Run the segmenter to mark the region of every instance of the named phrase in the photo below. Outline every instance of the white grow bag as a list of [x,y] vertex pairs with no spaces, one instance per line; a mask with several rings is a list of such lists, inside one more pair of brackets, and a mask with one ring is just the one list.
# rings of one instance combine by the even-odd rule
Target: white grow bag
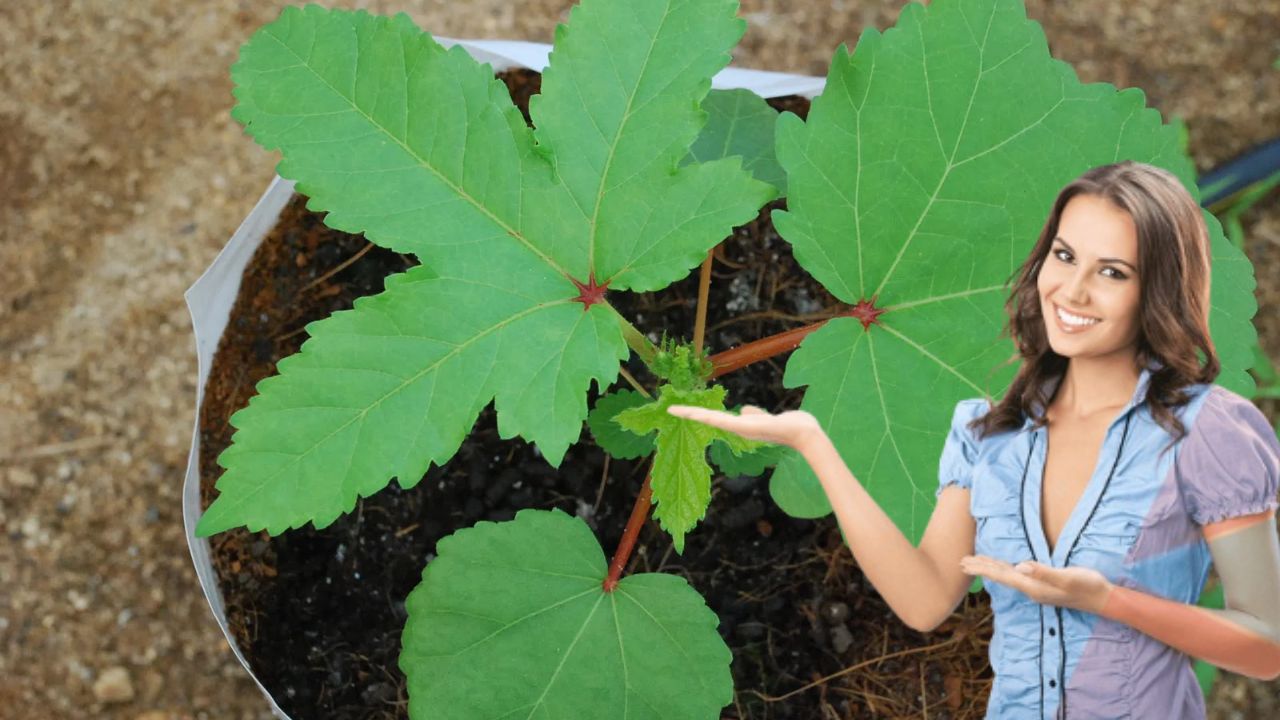
[[[199,424],[204,390],[214,356],[238,292],[242,273],[262,240],[274,226],[280,213],[293,194],[294,182],[276,176],[248,216],[210,266],[185,294],[195,333],[198,362],[198,377],[195,420],[183,491],[183,521],[188,545],[201,587],[215,617],[234,653],[266,697],[274,714],[283,720],[290,720],[253,673],[228,629],[223,602],[211,561],[209,540],[194,536],[194,529],[200,516]],[[820,93],[825,83],[824,78],[728,67],[713,77],[712,87],[716,89],[744,88],[766,98],[796,95],[811,98]],[[477,61],[490,64],[495,71],[513,68],[526,68],[541,71],[546,67],[551,45],[514,41],[481,41],[434,38],[444,46],[461,45]]]

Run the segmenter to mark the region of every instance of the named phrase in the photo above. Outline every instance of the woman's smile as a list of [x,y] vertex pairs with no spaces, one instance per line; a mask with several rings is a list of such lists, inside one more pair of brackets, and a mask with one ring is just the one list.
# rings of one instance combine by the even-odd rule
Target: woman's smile
[[1071,313],[1061,306],[1054,303],[1053,305],[1059,328],[1062,332],[1070,334],[1078,334],[1086,331],[1101,321],[1100,319],[1091,317],[1086,315],[1079,315]]

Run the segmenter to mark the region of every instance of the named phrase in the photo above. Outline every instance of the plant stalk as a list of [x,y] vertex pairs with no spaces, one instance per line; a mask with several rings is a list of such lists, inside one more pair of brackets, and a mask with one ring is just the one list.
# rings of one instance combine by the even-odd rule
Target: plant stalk
[[657,351],[656,346],[614,307],[606,301],[604,303],[616,316],[628,347],[638,355],[647,367],[651,366]]
[[628,561],[642,527],[647,518],[651,505],[651,483],[652,465],[646,476],[619,544],[614,556],[610,563],[608,574],[602,585],[605,592],[612,592],[616,587],[622,572]]
[[652,396],[631,374],[625,367],[620,365],[619,372],[630,385],[639,393],[644,397],[651,400]]
[[715,246],[708,253],[701,266],[700,270],[693,342],[694,346],[694,358],[700,358],[702,353],[709,293],[709,287]]
[[751,364],[795,349],[805,337],[827,323],[830,319],[779,333],[741,345],[711,356],[709,360],[713,363],[713,369],[709,379],[718,377]]

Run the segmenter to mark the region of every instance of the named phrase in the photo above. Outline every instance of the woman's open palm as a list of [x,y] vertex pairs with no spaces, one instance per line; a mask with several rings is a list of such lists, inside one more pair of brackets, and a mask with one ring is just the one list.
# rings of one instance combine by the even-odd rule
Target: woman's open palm
[[681,405],[672,405],[667,408],[669,413],[678,417],[699,422],[729,431],[748,439],[786,445],[795,449],[822,431],[815,417],[807,411],[794,410],[775,415],[755,406],[743,405],[740,415],[695,406]]

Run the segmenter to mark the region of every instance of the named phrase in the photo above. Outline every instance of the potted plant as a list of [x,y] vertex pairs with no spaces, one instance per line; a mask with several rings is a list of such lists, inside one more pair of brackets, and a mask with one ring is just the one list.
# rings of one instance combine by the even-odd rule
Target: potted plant
[[[915,542],[932,502],[932,472],[954,400],[1003,388],[980,374],[1012,354],[999,337],[1003,282],[1032,237],[1055,190],[1086,167],[1125,157],[1161,164],[1188,181],[1191,163],[1139,91],[1078,83],[1069,67],[1049,57],[1042,35],[1016,2],[956,0],[906,8],[894,30],[865,32],[852,56],[841,47],[807,121],[785,114],[778,120],[776,146],[785,181],[768,170],[769,142],[698,152],[710,80],[743,30],[733,4],[715,1],[611,3],[585,0],[560,30],[527,126],[500,83],[461,50],[445,50],[403,18],[292,8],[248,42],[235,69],[239,118],[261,144],[283,150],[281,168],[331,226],[422,262],[386,281],[386,290],[307,328],[310,338],[234,417],[235,441],[220,457],[219,495],[194,530],[202,537],[236,526],[278,534],[308,523],[324,527],[396,478],[404,489],[451,460],[482,408],[494,398],[500,436],[529,440],[549,466],[558,467],[587,422],[597,443],[614,457],[654,454],[627,531],[611,563],[583,517],[526,509],[509,521],[480,523],[442,540],[409,599],[401,659],[414,716],[481,717],[540,710],[552,716],[712,717],[732,700],[728,651],[702,598],[673,574],[621,574],[650,502],[678,552],[706,512],[711,486],[706,450],[721,469],[774,466],[769,489],[783,510],[802,518],[830,512],[819,486],[799,457],[669,417],[664,408],[674,403],[724,408],[725,388],[710,381],[803,344],[787,361],[786,386],[807,388],[802,406],[818,418],[858,477]],[[654,343],[610,302],[620,291],[657,292],[686,276],[734,226],[748,222],[785,183],[788,211],[772,215],[800,265],[847,307],[834,318],[706,357],[699,325],[690,344]],[[1248,382],[1240,352],[1252,337],[1249,267],[1213,222],[1215,331],[1228,388]],[[652,392],[619,368],[634,359],[659,379]],[[620,373],[635,389],[605,395]],[[592,378],[602,396],[589,413],[586,399]]]

